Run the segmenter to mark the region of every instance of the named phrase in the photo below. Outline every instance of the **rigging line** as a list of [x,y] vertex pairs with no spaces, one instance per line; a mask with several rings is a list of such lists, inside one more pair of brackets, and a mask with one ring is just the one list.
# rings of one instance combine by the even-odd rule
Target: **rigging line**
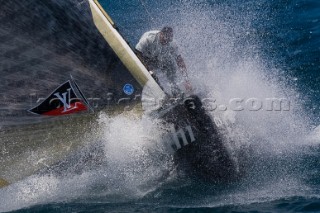
[[141,4],[144,8],[148,15],[150,19],[154,25],[156,24],[154,18],[153,17],[149,11],[146,4],[145,4],[144,0],[139,0]]

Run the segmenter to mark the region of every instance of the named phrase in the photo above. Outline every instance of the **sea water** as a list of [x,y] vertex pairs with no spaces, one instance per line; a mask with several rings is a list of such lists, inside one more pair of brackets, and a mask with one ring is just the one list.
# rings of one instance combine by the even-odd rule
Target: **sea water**
[[[219,185],[200,181],[187,176],[178,175],[170,156],[159,142],[163,131],[161,123],[145,118],[124,115],[110,116],[102,111],[97,119],[98,126],[86,135],[87,141],[93,141],[94,146],[82,151],[84,156],[89,153],[99,156],[99,163],[86,170],[78,172],[73,168],[85,166],[87,161],[69,162],[61,172],[43,172],[0,190],[0,212],[178,212],[320,212],[320,176],[319,85],[320,51],[319,46],[320,24],[320,3],[316,0],[268,0],[247,1],[227,0],[171,1],[137,0],[131,1],[115,0],[101,2],[119,26],[121,32],[133,46],[145,31],[169,25],[174,28],[174,35],[180,51],[186,62],[190,80],[196,92],[204,98],[211,98],[218,107],[210,113],[232,113],[233,131],[229,132],[231,138],[236,139],[238,149],[248,149],[250,154],[245,165],[246,171],[242,179],[233,183]],[[289,110],[257,110],[253,110],[244,103],[253,98],[264,103],[269,98],[281,98],[289,100],[290,106]],[[243,99],[244,111],[224,110],[218,106],[231,107],[230,100],[235,98]]]

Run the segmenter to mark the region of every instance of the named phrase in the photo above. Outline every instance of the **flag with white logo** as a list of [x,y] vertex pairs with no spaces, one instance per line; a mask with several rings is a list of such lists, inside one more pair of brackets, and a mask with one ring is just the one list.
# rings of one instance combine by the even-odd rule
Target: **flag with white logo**
[[89,110],[89,105],[83,94],[78,87],[75,82],[67,81],[61,85],[54,91],[50,94],[48,98],[47,98],[37,106],[28,111],[35,114],[43,115],[52,116],[58,116],[76,113]]

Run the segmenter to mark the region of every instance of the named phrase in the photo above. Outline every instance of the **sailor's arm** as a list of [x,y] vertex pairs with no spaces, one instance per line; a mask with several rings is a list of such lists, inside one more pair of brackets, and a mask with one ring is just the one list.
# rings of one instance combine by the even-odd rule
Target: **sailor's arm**
[[138,57],[141,61],[145,61],[145,57],[146,58],[144,53],[148,50],[147,49],[149,42],[147,38],[148,38],[147,33],[145,33],[140,39],[138,43],[136,44],[135,48],[135,52]]
[[135,48],[135,53],[147,69],[149,72],[151,68],[149,65],[152,60],[150,59],[148,52],[148,47],[152,41],[148,38],[148,34],[150,33],[147,32],[141,37]]
[[186,65],[181,55],[178,55],[176,59],[176,62],[181,71],[184,75],[185,77],[189,77],[187,75],[187,73]]
[[179,52],[178,49],[178,47],[174,41],[173,41],[171,45],[171,51],[172,57],[173,55],[175,59],[180,71],[181,71],[183,75],[187,82],[188,78],[186,65],[183,58]]
[[192,87],[190,83],[187,71],[186,65],[181,55],[178,55],[176,59],[176,62],[181,71],[183,76],[185,79],[185,86],[187,90],[192,90]]

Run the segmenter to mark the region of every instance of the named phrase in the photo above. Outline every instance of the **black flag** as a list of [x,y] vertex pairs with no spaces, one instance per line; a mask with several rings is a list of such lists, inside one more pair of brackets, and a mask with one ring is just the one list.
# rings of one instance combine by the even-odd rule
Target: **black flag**
[[76,84],[76,91],[69,80],[61,85],[47,98],[41,103],[37,106],[29,110],[32,113],[42,115],[53,116],[57,116],[70,114],[88,110],[89,106],[87,101],[84,97],[78,86]]

